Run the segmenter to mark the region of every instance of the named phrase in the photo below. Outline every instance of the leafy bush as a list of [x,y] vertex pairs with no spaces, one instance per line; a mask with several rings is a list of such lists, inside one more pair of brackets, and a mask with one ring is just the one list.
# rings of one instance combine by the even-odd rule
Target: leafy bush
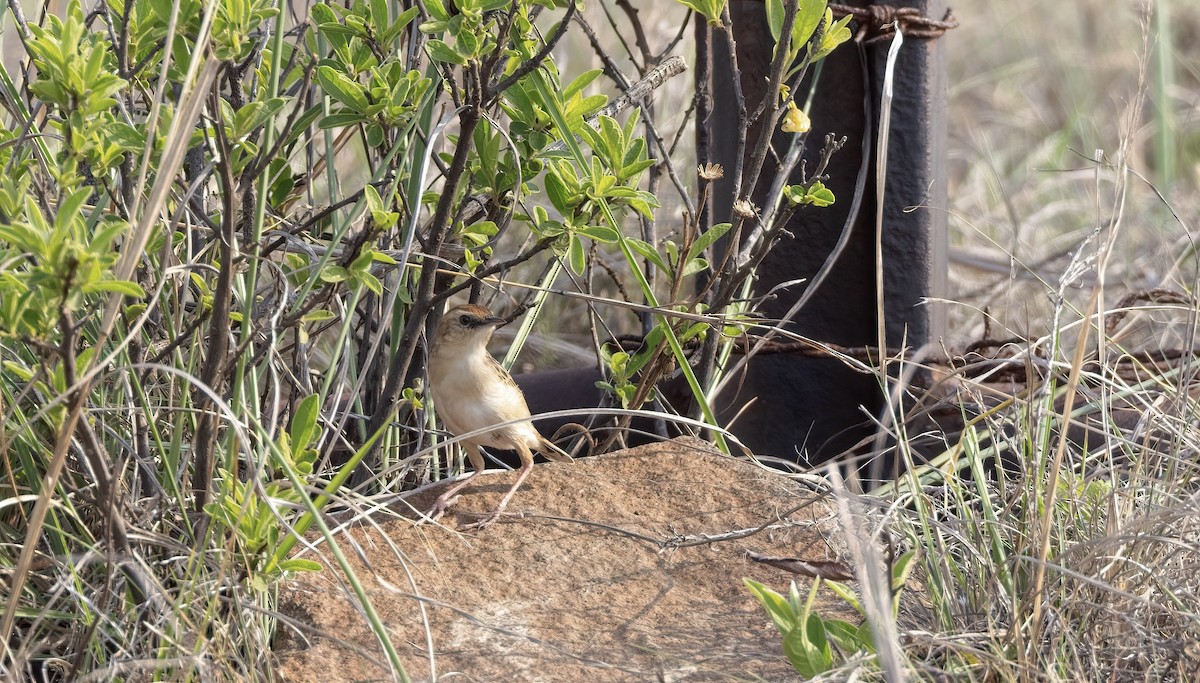
[[[657,218],[656,178],[672,163],[637,109],[598,93],[599,68],[565,76],[550,55],[579,12],[575,4],[552,0],[363,1],[312,5],[307,16],[292,17],[293,6],[266,0],[102,1],[86,7],[72,0],[62,14],[33,23],[9,6],[33,68],[23,75],[0,70],[6,112],[0,138],[0,380],[3,565],[11,583],[0,631],[9,648],[0,668],[17,677],[47,664],[70,673],[174,670],[234,678],[268,673],[273,582],[316,565],[288,557],[299,537],[314,526],[340,554],[320,515],[361,463],[387,483],[433,477],[429,408],[422,389],[424,335],[452,296],[531,286],[535,308],[564,267],[577,278],[613,256],[636,283],[649,335],[637,351],[601,349],[611,374],[603,384],[622,407],[640,408],[654,399],[655,384],[675,367],[682,371],[708,425],[718,426],[704,397],[716,376],[695,373],[689,345],[705,340],[713,357],[748,311],[739,301],[751,273],[793,211],[825,207],[835,199],[819,178],[777,192],[785,208],[753,233],[742,229],[757,210],[746,202],[732,223],[710,225],[689,214],[670,240],[633,230]],[[778,49],[785,51],[777,97],[763,104],[764,137],[777,130],[806,131],[793,93],[810,66],[850,36],[819,2],[804,1],[785,19],[773,3]],[[641,98],[680,68],[664,54],[661,69],[646,74]],[[715,243],[729,232],[744,236],[735,259]],[[350,574],[369,622],[384,633],[365,593]],[[692,5],[719,24],[724,3]],[[722,171],[702,168],[702,192]],[[383,636],[397,678],[404,668]],[[758,178],[762,154],[743,173]]]

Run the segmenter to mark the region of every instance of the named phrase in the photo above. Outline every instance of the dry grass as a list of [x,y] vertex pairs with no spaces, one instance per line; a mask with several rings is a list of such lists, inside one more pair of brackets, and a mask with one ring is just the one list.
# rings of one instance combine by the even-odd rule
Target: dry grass
[[[980,308],[987,308],[993,319],[992,337],[1008,336],[1003,331],[1036,335],[1050,311],[1046,291],[1056,289],[1071,257],[1097,227],[1113,218],[1115,172],[1092,162],[1098,150],[1139,174],[1125,189],[1126,217],[1114,244],[1114,257],[1104,277],[1118,300],[1126,292],[1161,287],[1192,289],[1195,272],[1192,262],[1176,263],[1192,246],[1188,230],[1200,217],[1200,199],[1194,190],[1200,180],[1200,69],[1196,50],[1184,49],[1200,25],[1200,10],[1189,3],[1169,2],[1176,39],[1172,53],[1176,78],[1163,101],[1152,97],[1153,65],[1144,79],[1138,64],[1144,52],[1144,10],[1141,3],[1082,2],[1047,5],[1020,0],[1010,3],[962,2],[953,5],[963,24],[948,40],[948,80],[951,85],[950,138],[950,227],[955,257],[951,281],[960,285],[950,298],[961,302],[953,331],[977,339],[983,331]],[[1173,122],[1174,168],[1166,169],[1155,155],[1154,139],[1164,121]],[[1096,274],[1085,271],[1065,292],[1078,301]],[[1129,118],[1140,93],[1151,97],[1134,120]],[[1128,157],[1115,156],[1128,141]],[[1170,187],[1161,182],[1164,177],[1176,178]]]
[[[1200,224],[1200,201],[1194,189],[1200,177],[1200,79],[1196,52],[1181,49],[1200,21],[1200,9],[1172,2],[1174,79],[1156,95],[1157,66],[1147,46],[1160,45],[1142,5],[1089,2],[1058,4],[955,2],[962,27],[949,38],[951,98],[950,220],[952,252],[951,335],[960,340],[1020,338],[1001,354],[1028,371],[1026,384],[1015,386],[984,375],[955,386],[969,426],[946,446],[944,476],[913,473],[901,487],[902,511],[880,523],[924,552],[922,583],[929,599],[911,601],[899,623],[909,639],[903,653],[916,671],[938,671],[971,680],[1193,680],[1200,669],[1200,590],[1195,577],[1200,561],[1200,407],[1198,393],[1195,226]],[[1164,351],[1182,351],[1179,362],[1150,368],[1129,359]],[[1087,448],[1061,435],[1084,421],[1095,427]],[[1178,153],[1172,161],[1154,150],[1161,128]],[[988,470],[989,457],[1007,461],[1008,473]]]

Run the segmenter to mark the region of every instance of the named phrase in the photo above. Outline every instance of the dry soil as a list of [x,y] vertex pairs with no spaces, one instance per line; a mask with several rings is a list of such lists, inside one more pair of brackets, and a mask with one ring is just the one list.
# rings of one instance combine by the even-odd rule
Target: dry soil
[[[704,443],[689,438],[566,463],[538,464],[508,509],[518,515],[466,534],[454,530],[492,509],[514,478],[514,473],[484,473],[438,526],[390,516],[349,525],[338,538],[382,619],[411,679],[421,681],[784,681],[797,679],[781,652],[779,634],[741,581],[748,576],[784,592],[793,576],[747,559],[746,552],[820,560],[839,560],[838,528],[830,504],[794,481],[748,461],[722,456]],[[393,676],[352,592],[324,547],[306,553],[327,567],[288,583],[280,602],[293,625],[281,627],[276,652],[283,679],[294,682],[390,680]],[[824,615],[854,620],[857,616],[823,590],[817,608]],[[436,489],[411,496],[407,502],[424,509],[437,493]]]

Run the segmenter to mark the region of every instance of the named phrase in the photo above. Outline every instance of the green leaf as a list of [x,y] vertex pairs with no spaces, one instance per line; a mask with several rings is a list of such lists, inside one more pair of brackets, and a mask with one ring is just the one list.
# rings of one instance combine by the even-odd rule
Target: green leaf
[[274,206],[278,206],[284,203],[295,187],[295,178],[286,159],[281,157],[272,161],[269,166],[269,176],[271,180],[268,193],[270,203]]
[[670,272],[660,253],[651,244],[635,238],[627,238],[626,242],[632,249],[655,265],[662,272]]
[[576,230],[577,233],[588,237],[594,240],[606,243],[614,243],[618,241],[620,236],[617,230],[606,226],[584,226]]
[[701,272],[705,271],[709,268],[709,264],[707,260],[702,258],[694,258],[687,261],[684,266],[681,276],[686,278]]
[[368,105],[364,87],[329,65],[323,65],[317,68],[317,78],[323,89],[331,96],[349,108],[360,113],[364,113]]
[[389,23],[388,0],[370,0],[370,14],[371,22],[377,27],[381,27],[385,26]]
[[832,654],[825,636],[823,623],[818,615],[811,614],[805,627],[798,627],[785,634],[783,640],[783,650],[789,661],[798,673],[805,678],[813,678],[829,670],[832,666]]
[[460,31],[456,37],[456,51],[468,60],[479,57],[479,41],[475,34],[471,31]]
[[577,235],[571,235],[568,253],[568,264],[570,268],[577,276],[583,273],[586,263],[586,257],[583,242]]
[[619,176],[622,182],[626,182],[636,177],[644,171],[657,163],[657,159],[642,159],[623,165],[619,170]]
[[136,283],[130,281],[120,280],[102,280],[97,282],[89,283],[81,287],[84,293],[93,293],[101,291],[107,291],[120,293],[130,297],[143,298],[146,296],[144,290]]
[[260,112],[265,108],[266,104],[261,101],[251,101],[236,112],[233,117],[232,126],[231,137],[235,138],[240,138],[249,134],[256,123]]
[[105,255],[116,238],[129,230],[129,224],[122,220],[109,220],[101,224],[93,235],[89,243],[88,248],[93,254],[100,255]]
[[[827,5],[826,0],[800,0],[792,29],[790,52],[797,55],[802,46],[809,41],[819,25],[824,15]],[[784,19],[784,0],[766,0],[766,10],[768,26],[776,45],[779,43]]]
[[909,550],[896,559],[892,567],[892,591],[900,591],[904,586],[915,565],[914,561],[917,557],[916,550]]
[[848,27],[853,15],[848,15],[830,25],[832,14],[827,9],[826,20],[827,24],[811,60],[815,62],[825,57],[842,44],[851,39],[852,33]]
[[536,223],[535,229],[540,238],[555,238],[561,235],[566,231],[566,227],[561,222],[553,220],[544,219]]
[[32,379],[34,374],[31,370],[13,361],[4,361],[2,365],[6,370],[15,375],[19,379],[26,382]]
[[472,235],[482,239],[480,245],[497,234],[499,229],[495,221],[485,220],[475,222],[468,226],[464,227],[462,231],[464,235]]
[[383,286],[379,279],[372,274],[364,271],[365,272],[356,273],[356,278],[370,291],[377,296],[381,296],[383,293]]
[[709,324],[705,322],[697,322],[690,325],[679,337],[680,342],[686,342],[698,337],[702,339],[707,333],[710,328]]
[[720,17],[727,0],[675,0],[691,9],[706,18],[709,24],[713,26],[721,26]]
[[43,235],[23,224],[12,223],[8,224],[0,223],[0,242],[6,242],[22,251],[45,258],[45,240]]
[[875,654],[877,650],[874,640],[874,635],[870,628],[870,623],[865,622],[857,628],[858,640],[869,653]]
[[821,652],[826,668],[832,664],[832,656],[825,630],[824,620],[816,613],[809,614],[804,627],[807,635],[807,640]]
[[388,211],[371,211],[373,227],[383,230],[388,230],[395,226],[401,216],[398,212]]
[[731,223],[726,222],[717,224],[712,226],[698,237],[696,239],[688,250],[687,258],[690,260],[704,253],[707,248],[727,233],[731,227]]
[[648,219],[653,219],[652,209],[658,207],[659,203],[657,199],[653,194],[643,191],[638,191],[638,198],[632,199],[624,200],[627,205]]
[[572,193],[567,187],[563,179],[555,172],[551,171],[546,174],[545,179],[545,187],[546,193],[552,204],[562,215],[567,215],[571,213],[571,208],[569,202],[570,197]]
[[826,619],[824,623],[826,634],[845,654],[852,654],[868,647],[859,637],[859,627],[843,620],[835,619]]
[[818,207],[826,207],[832,205],[835,201],[834,193],[830,190],[822,183],[818,181],[813,183],[808,189],[805,194],[806,202]]
[[344,281],[350,277],[350,273],[343,267],[336,265],[327,265],[319,274],[319,279],[324,282],[334,283]]
[[173,2],[170,0],[149,0],[148,5],[159,20],[165,25],[169,21]]
[[349,271],[357,275],[368,271],[373,261],[372,255],[369,250],[364,250],[355,257],[348,267]]
[[596,178],[595,179],[594,195],[598,197],[601,196],[610,196],[609,190],[615,187],[617,180],[613,175],[603,175]]
[[297,140],[300,136],[308,133],[310,127],[318,118],[322,113],[322,105],[318,104],[311,107],[298,117],[290,130],[288,135],[283,142],[285,146]]
[[81,218],[82,208],[93,192],[93,188],[82,188],[66,196],[59,205],[54,224],[55,231],[65,235],[73,221]]
[[614,166],[619,165],[624,155],[625,147],[624,131],[612,117],[604,116],[600,116],[598,121],[600,125],[600,130],[601,134],[611,158],[614,162]]
[[781,35],[784,12],[783,0],[766,0],[765,5],[768,28],[773,39],[776,44],[778,43]]
[[467,64],[467,59],[452,48],[448,44],[441,40],[434,39],[427,42],[426,48],[431,58],[435,61],[453,64],[461,66]]
[[619,351],[611,354],[607,360],[610,368],[617,377],[627,377],[626,369],[628,365],[630,357],[628,353],[623,351]]
[[379,211],[384,211],[385,207],[382,200],[375,187],[370,184],[366,184],[363,189],[363,193],[370,211],[374,212]]
[[373,121],[366,127],[366,142],[368,147],[377,148],[383,145],[384,141],[384,131],[381,125]]
[[359,37],[362,32],[337,22],[330,22],[328,23],[322,23],[317,25],[320,33],[340,47],[344,47],[348,42],[344,39],[349,39]]
[[792,34],[792,50],[797,51],[810,40],[817,29],[826,13],[827,5],[827,0],[800,0],[797,11],[797,15],[793,25]]
[[124,150],[139,150],[145,145],[146,141],[145,135],[140,132],[135,128],[122,122],[113,121],[107,124],[106,131],[108,139],[119,147]]
[[373,261],[390,265],[397,265],[397,260],[385,253],[374,250],[369,250]]
[[425,6],[431,16],[438,21],[449,21],[450,17],[442,0],[425,0]]
[[598,94],[571,101],[565,113],[570,134],[578,134],[584,123],[584,117],[589,116],[607,103],[607,96]]
[[328,309],[314,309],[303,316],[301,320],[305,323],[321,322],[337,318],[337,315]]
[[317,418],[319,413],[319,395],[311,394],[303,399],[297,407],[292,422],[290,433],[292,443],[294,448],[299,449],[307,448],[312,442],[316,429]]
[[305,571],[312,572],[321,570],[322,566],[315,561],[301,558],[293,558],[280,561],[277,566],[282,571],[289,571],[294,572]]
[[796,627],[796,617],[787,601],[783,596],[762,584],[749,578],[744,578],[743,581],[746,586],[765,608],[780,632],[785,636]]
[[858,612],[866,617],[865,611],[853,590],[846,585],[839,582],[826,580],[824,583],[849,605]]
[[399,16],[381,35],[381,41],[385,44],[390,43],[397,38],[400,34],[420,12],[419,6],[414,6],[403,12]]
[[590,125],[584,125],[580,127],[579,134],[585,143],[599,154],[604,150],[604,141],[600,133]]
[[663,243],[667,258],[667,262],[674,267],[678,267],[680,264],[678,245],[673,241],[669,240],[665,240]]
[[576,77],[562,92],[563,99],[568,100],[575,95],[579,93],[599,76],[603,73],[603,69],[594,69],[585,72]]
[[318,123],[319,129],[325,129],[345,127],[368,121],[364,115],[343,109],[322,118]]
[[784,186],[784,193],[787,200],[793,206],[811,205],[819,207],[826,207],[832,205],[835,201],[835,195],[822,183],[817,181],[806,187],[799,185]]

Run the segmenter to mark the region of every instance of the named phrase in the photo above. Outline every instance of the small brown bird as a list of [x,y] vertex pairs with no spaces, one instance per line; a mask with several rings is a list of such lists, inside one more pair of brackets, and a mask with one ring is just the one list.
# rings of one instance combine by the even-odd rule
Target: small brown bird
[[523,420],[460,441],[475,471],[470,476],[453,485],[436,500],[429,514],[436,519],[452,504],[455,496],[483,470],[485,465],[480,446],[517,451],[521,461],[518,478],[491,516],[467,526],[477,528],[489,524],[497,519],[530,472],[533,464],[533,450],[553,460],[572,461],[571,457],[538,433],[529,420],[530,413],[522,392],[509,374],[488,352],[486,347],[495,329],[507,323],[482,306],[469,304],[454,307],[439,321],[428,364],[428,374],[436,411],[447,429],[456,436],[514,420]]

